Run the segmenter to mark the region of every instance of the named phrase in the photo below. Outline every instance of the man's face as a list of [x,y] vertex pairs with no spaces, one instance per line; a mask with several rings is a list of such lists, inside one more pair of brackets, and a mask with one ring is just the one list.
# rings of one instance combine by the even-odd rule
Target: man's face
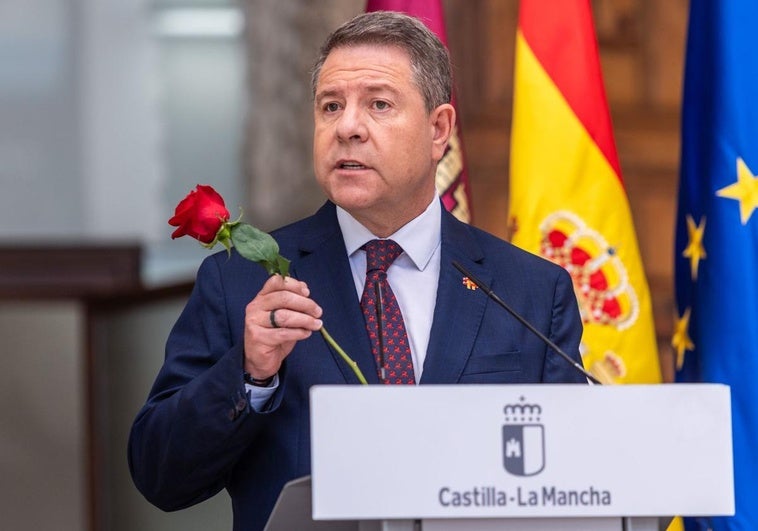
[[316,89],[314,109],[314,167],[317,180],[331,200],[345,209],[378,236],[387,236],[421,213],[434,197],[434,177],[437,163],[443,154],[455,120],[453,108],[445,103],[428,114],[419,88],[412,82],[409,55],[396,46],[361,45],[334,49],[323,64]]

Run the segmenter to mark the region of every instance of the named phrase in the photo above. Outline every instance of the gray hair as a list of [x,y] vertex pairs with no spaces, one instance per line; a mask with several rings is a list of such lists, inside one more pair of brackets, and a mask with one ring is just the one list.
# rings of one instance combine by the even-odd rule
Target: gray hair
[[427,111],[430,112],[441,104],[450,103],[452,96],[452,69],[448,52],[438,37],[418,19],[404,14],[388,11],[377,11],[358,15],[335,30],[326,40],[320,50],[320,54],[312,72],[311,87],[314,96],[322,67],[330,52],[336,48],[363,45],[375,45],[396,46],[409,54],[413,81],[418,87],[424,99]]

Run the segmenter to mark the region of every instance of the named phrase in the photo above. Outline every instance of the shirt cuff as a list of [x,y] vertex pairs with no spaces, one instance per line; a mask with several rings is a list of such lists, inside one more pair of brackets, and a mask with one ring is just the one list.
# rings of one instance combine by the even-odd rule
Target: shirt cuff
[[244,384],[250,404],[253,410],[259,413],[262,412],[266,404],[279,386],[279,378],[278,374],[275,374],[273,379],[269,386],[265,387],[256,386],[246,383]]

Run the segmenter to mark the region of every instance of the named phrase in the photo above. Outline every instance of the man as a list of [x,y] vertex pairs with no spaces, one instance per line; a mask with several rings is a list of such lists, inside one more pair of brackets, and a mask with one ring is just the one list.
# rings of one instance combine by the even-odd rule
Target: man
[[[417,20],[397,13],[375,12],[358,16],[338,29],[327,39],[313,73],[314,111],[314,163],[316,177],[330,199],[315,215],[274,232],[282,255],[292,260],[292,278],[266,277],[264,269],[236,255],[216,254],[202,264],[192,296],[168,339],[166,359],[147,402],[134,423],[129,446],[130,465],[136,485],[151,502],[166,510],[183,508],[203,500],[226,488],[232,498],[235,530],[262,530],[284,482],[310,473],[308,390],[312,385],[358,383],[352,371],[316,332],[324,323],[341,346],[356,360],[370,383],[494,383],[585,382],[585,378],[480,292],[469,289],[451,261],[458,261],[490,285],[532,323],[580,362],[578,347],[582,328],[570,278],[564,270],[458,221],[443,209],[434,187],[436,165],[443,155],[455,124],[449,59],[443,44]],[[361,307],[366,276],[368,241],[390,238],[402,252],[387,268],[386,303],[396,300],[409,336],[398,341],[408,365],[397,369],[384,359],[385,347],[366,331],[367,324],[376,326],[375,316]]]

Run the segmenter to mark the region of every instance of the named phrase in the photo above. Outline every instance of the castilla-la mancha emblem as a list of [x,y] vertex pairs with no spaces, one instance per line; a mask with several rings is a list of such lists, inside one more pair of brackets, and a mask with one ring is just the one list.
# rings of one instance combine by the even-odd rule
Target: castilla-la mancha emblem
[[537,404],[527,404],[522,396],[519,403],[513,404],[506,404],[504,407],[505,423],[502,428],[503,452],[503,461],[505,469],[510,473],[519,476],[532,476],[541,472],[545,466],[544,426],[540,422],[542,408]]

